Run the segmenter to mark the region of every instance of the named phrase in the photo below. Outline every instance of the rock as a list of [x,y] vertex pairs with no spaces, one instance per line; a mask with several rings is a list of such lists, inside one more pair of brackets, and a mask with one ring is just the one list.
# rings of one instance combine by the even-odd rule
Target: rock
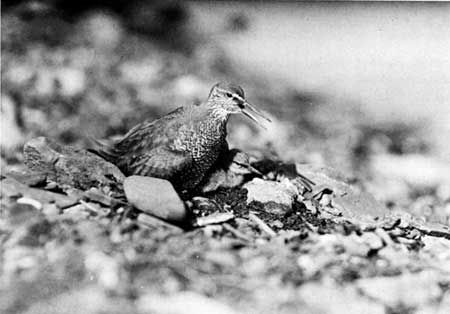
[[86,80],[85,73],[81,70],[76,68],[66,67],[59,69],[56,73],[56,79],[58,83],[59,91],[62,96],[69,97],[73,97],[78,95],[82,93],[86,86]]
[[31,171],[43,173],[47,176],[47,181],[55,182],[63,189],[73,188],[85,190],[92,187],[105,186],[115,186],[123,181],[124,176],[117,167],[98,156],[85,150],[68,146],[64,146],[43,137],[39,137],[31,140],[24,145],[24,155],[25,163]]
[[162,220],[150,215],[143,213],[142,213],[138,215],[137,219],[138,223],[139,223],[151,229],[159,228],[158,229],[164,228],[173,233],[183,233],[183,229],[174,225],[168,223]]
[[440,284],[444,282],[448,284],[450,277],[444,278],[439,272],[433,271],[423,271],[415,274],[406,273],[396,277],[380,277],[359,279],[356,284],[363,294],[392,308],[400,307],[405,308],[413,308],[425,305],[437,301],[442,295]]
[[383,241],[376,233],[372,232],[366,232],[362,234],[361,237],[364,243],[368,245],[370,249],[374,250],[378,250],[382,248],[383,246]]
[[330,284],[308,283],[301,286],[299,290],[299,296],[304,303],[310,308],[310,311],[305,311],[305,313],[319,313],[338,314],[342,313],[355,314],[385,314],[384,306],[376,303],[371,300],[361,297],[354,288],[349,286],[345,287]]
[[369,246],[366,244],[362,238],[353,233],[351,235],[347,236],[341,238],[340,244],[344,247],[346,252],[351,255],[366,257],[368,254],[370,250]]
[[[42,290],[49,290],[53,293],[46,298],[42,297],[40,298],[34,297],[35,299],[30,305],[25,311],[20,312],[24,314],[35,314],[39,313],[54,314],[61,314],[62,312],[66,314],[86,314],[111,313],[133,313],[135,310],[131,302],[127,302],[118,298],[113,298],[109,297],[107,292],[102,291],[98,285],[91,284],[77,289],[72,289],[67,292],[68,288],[63,289],[56,285],[57,289],[53,287]],[[14,313],[7,311],[4,313]]]
[[112,50],[120,43],[124,32],[123,27],[120,20],[114,16],[105,12],[93,12],[84,17],[80,22],[82,34],[86,37],[90,44],[94,45],[99,50]]
[[345,181],[345,177],[336,170],[331,168],[323,167],[315,167],[307,165],[297,164],[297,172],[302,174],[315,183],[313,194],[317,193],[316,189],[323,187],[327,187],[333,191],[334,197],[332,201],[333,207],[341,210],[344,218],[354,218],[358,220],[372,220],[376,217],[383,217],[388,211],[386,207],[375,199],[372,195],[362,190],[355,186],[349,184]]
[[181,292],[176,294],[167,296],[150,293],[139,298],[137,302],[137,308],[140,313],[171,314],[208,314],[212,313],[219,314],[236,314],[238,313],[228,306],[215,300],[193,292]]
[[450,184],[450,163],[440,160],[430,156],[415,154],[409,154],[400,156],[389,154],[381,154],[372,157],[371,162],[371,167],[373,172],[376,176],[380,176],[405,182],[411,186],[419,189],[428,188],[435,188],[442,184]]
[[120,266],[117,260],[113,257],[107,255],[102,252],[98,251],[94,251],[89,253],[86,257],[85,262],[86,269],[91,273],[95,274],[99,284],[107,291],[115,291],[120,284],[121,279],[120,276]]
[[163,179],[141,176],[130,176],[125,179],[124,184],[124,189],[126,197],[131,204],[140,210],[147,213],[169,221],[183,221],[187,216],[187,212],[184,204],[169,181]]
[[1,121],[0,128],[0,134],[3,134],[0,137],[0,149],[7,151],[11,151],[17,148],[24,143],[24,135],[22,131],[17,122],[17,116],[16,112],[18,104],[15,104],[12,99],[12,98],[2,94],[1,98],[0,121]]
[[1,179],[1,193],[3,197],[14,197],[21,196],[36,200],[43,204],[50,203],[54,203],[60,208],[65,208],[75,204],[78,200],[76,198],[61,194],[30,187],[11,178],[7,178]]
[[290,209],[297,195],[297,191],[295,187],[287,183],[288,180],[282,182],[278,182],[263,180],[259,178],[256,178],[251,181],[247,183],[242,187],[248,190],[247,199],[247,205],[253,201],[257,201],[263,203],[273,202],[279,204],[288,206]]

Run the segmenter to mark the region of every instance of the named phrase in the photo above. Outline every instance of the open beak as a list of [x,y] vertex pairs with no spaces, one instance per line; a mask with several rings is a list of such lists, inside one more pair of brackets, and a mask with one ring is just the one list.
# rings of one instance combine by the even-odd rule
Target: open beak
[[263,174],[255,168],[253,166],[249,165],[247,166],[249,167],[247,167],[250,172],[256,174],[260,176],[263,176]]
[[265,116],[258,110],[245,100],[244,104],[244,108],[242,109],[242,113],[259,125],[263,128],[266,129],[264,125],[261,120],[264,120],[268,122],[271,122],[271,120]]

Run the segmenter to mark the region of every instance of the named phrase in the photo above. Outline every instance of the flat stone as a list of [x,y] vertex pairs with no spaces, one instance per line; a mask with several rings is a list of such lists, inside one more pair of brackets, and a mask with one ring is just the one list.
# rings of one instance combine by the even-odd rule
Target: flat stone
[[372,195],[351,184],[347,183],[345,176],[334,169],[326,167],[317,167],[306,165],[297,164],[297,171],[311,180],[316,183],[315,187],[325,186],[332,189],[334,196],[332,205],[341,210],[344,218],[354,218],[360,221],[370,221],[377,217],[382,217],[389,212],[386,207],[375,199]]
[[142,176],[129,176],[124,181],[124,188],[125,194],[129,202],[138,209],[144,212],[169,221],[182,221],[187,217],[187,212],[184,204],[170,182],[166,180],[157,178]]
[[242,187],[248,190],[247,199],[247,205],[253,201],[257,201],[263,203],[267,203],[272,202],[283,205],[288,206],[290,209],[297,195],[297,191],[293,185],[290,185],[284,182],[279,182],[263,180],[259,178],[256,178],[251,181],[247,183]]
[[46,175],[47,181],[55,182],[63,189],[74,188],[84,190],[94,187],[103,186],[113,186],[122,182],[125,177],[117,167],[98,156],[88,151],[74,147],[61,145],[44,137],[38,137],[27,142],[24,146],[24,161],[29,169],[37,173],[41,173]]
[[29,187],[25,184],[21,183],[16,180],[12,178],[7,177],[0,180],[2,188],[1,191],[1,195],[8,197],[16,197],[20,196],[29,198],[37,200],[43,204],[50,203],[55,203],[59,208],[65,208],[75,204],[78,200],[76,198],[61,194],[43,190],[36,188]]

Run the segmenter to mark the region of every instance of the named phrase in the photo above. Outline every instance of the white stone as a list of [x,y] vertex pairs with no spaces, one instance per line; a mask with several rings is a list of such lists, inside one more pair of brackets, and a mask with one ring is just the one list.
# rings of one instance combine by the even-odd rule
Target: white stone
[[183,292],[168,296],[150,293],[139,298],[137,305],[138,311],[144,313],[167,314],[212,314],[210,313],[219,314],[236,314],[238,313],[228,306],[215,300],[193,292]]
[[357,281],[357,287],[361,290],[363,294],[388,306],[394,308],[400,306],[404,306],[408,308],[413,308],[425,305],[436,301],[442,296],[442,291],[439,284],[441,277],[439,273],[434,271],[423,271],[423,272],[411,274],[406,273],[396,277],[387,277],[365,278]]
[[85,73],[81,70],[74,68],[67,67],[60,69],[56,72],[56,78],[60,85],[60,91],[63,96],[70,97],[75,96],[83,92],[86,86],[86,80]]
[[124,184],[125,195],[130,203],[140,210],[147,213],[169,221],[181,221],[185,219],[187,214],[185,206],[170,182],[166,180],[152,177],[140,176],[130,176],[125,179]]
[[273,202],[291,207],[294,200],[297,194],[295,187],[289,185],[283,182],[279,182],[263,180],[259,178],[256,178],[251,181],[247,183],[242,187],[248,190],[247,199],[247,204],[253,201],[257,201],[262,203]]

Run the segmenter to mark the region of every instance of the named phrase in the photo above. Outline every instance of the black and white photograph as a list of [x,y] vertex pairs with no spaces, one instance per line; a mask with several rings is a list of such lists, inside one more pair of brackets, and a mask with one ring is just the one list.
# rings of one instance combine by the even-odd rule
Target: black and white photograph
[[1,7],[0,206],[0,314],[450,314],[450,2],[295,1],[119,0],[2,0]]

